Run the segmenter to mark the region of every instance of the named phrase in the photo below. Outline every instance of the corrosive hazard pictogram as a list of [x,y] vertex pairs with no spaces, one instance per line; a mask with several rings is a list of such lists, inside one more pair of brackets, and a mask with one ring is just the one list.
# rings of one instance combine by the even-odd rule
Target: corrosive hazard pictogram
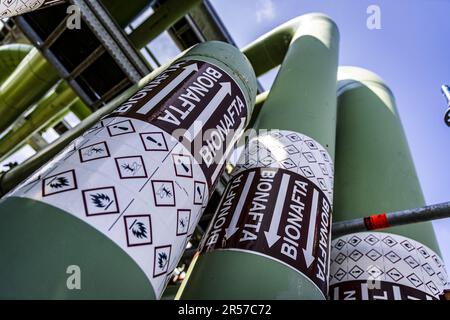
[[130,247],[135,246],[149,245],[152,244],[152,236],[151,215],[131,215],[124,217],[125,229],[127,241],[127,245]]
[[77,189],[77,183],[74,169],[64,172],[45,178],[42,182],[42,193],[44,197],[55,194],[69,191]]

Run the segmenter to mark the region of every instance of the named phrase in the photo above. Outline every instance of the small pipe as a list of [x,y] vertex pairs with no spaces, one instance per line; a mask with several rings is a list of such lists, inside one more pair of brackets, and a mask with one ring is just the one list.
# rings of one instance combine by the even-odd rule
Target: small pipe
[[445,203],[437,204],[428,206],[386,213],[377,214],[362,218],[360,218],[333,223],[332,230],[332,234],[334,239],[347,234],[372,230],[376,230],[403,225],[408,224],[430,221],[439,219],[450,218],[450,202]]

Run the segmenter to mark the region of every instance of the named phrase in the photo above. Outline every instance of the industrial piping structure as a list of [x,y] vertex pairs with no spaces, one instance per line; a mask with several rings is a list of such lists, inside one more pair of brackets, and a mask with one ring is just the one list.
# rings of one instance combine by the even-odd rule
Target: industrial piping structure
[[[159,298],[192,232],[180,233],[175,221],[164,221],[152,214],[129,215],[127,206],[119,218],[125,225],[126,239],[98,223],[75,221],[72,215],[86,221],[93,217],[99,221],[98,205],[108,201],[108,206],[119,210],[116,188],[130,189],[129,181],[140,181],[121,172],[123,157],[115,157],[125,149],[110,150],[108,144],[117,139],[134,144],[133,139],[121,134],[115,135],[113,130],[136,130],[143,119],[156,131],[140,133],[145,152],[133,155],[135,162],[134,171],[146,166],[148,153],[169,152],[150,148],[145,143],[156,143],[161,149],[164,144],[153,135],[162,128],[161,136],[170,131],[155,120],[165,111],[168,119],[173,119],[165,106],[183,95],[180,87],[162,100],[150,118],[142,119],[124,110],[133,104],[149,103],[172,82],[165,80],[184,73],[179,67],[205,63],[203,70],[212,79],[224,70],[242,91],[244,100],[235,87],[217,86],[217,94],[228,91],[245,101],[247,113],[244,120],[250,128],[268,130],[263,135],[246,137],[250,141],[232,175],[216,213],[188,272],[188,277],[178,294],[180,299],[217,298],[359,299],[437,299],[448,283],[430,222],[388,229],[389,234],[372,232],[347,235],[350,224],[362,231],[361,220],[367,229],[388,228],[388,215],[372,213],[395,211],[425,205],[401,125],[397,117],[393,96],[380,78],[368,71],[356,68],[340,68],[336,118],[336,80],[339,36],[336,25],[327,17],[319,14],[309,14],[293,20],[268,33],[243,50],[258,76],[281,64],[281,68],[271,92],[261,94],[253,101],[256,91],[252,70],[235,49],[216,43],[197,46],[171,65],[159,68],[88,117],[78,126],[25,162],[0,177],[0,192],[6,193],[48,161],[54,159],[1,201],[2,220],[7,219],[0,231],[3,256],[16,255],[17,246],[8,246],[15,230],[25,227],[31,232],[18,244],[22,258],[0,267],[0,277],[8,283],[9,292],[0,292],[1,297],[86,298],[114,297]],[[16,112],[1,121],[3,129],[9,127],[17,117],[35,103],[35,109],[26,116],[27,126],[16,122],[0,142],[0,155],[8,155],[18,147],[17,143],[59,119],[69,108],[82,119],[91,113],[82,102],[37,50],[23,44],[0,47],[0,60],[5,61],[3,78],[0,82],[4,109],[17,99]],[[181,6],[170,0],[164,2],[151,17],[130,34],[130,38],[137,47],[142,47],[202,1],[185,1]],[[65,272],[55,279],[51,277],[71,254],[86,264],[91,287],[81,295],[65,290]],[[185,150],[178,154],[171,153],[176,177],[167,170],[160,174],[161,193],[175,194],[178,184],[163,188],[170,178],[180,182],[183,190],[183,168],[201,179],[211,177],[211,172],[196,163],[184,163]],[[48,257],[42,267],[49,280],[46,287],[30,289],[22,276],[40,279],[23,262],[36,260],[54,252],[62,253],[60,262]],[[104,0],[105,6],[113,12],[119,25],[125,26],[148,1],[141,1],[134,7],[120,1]],[[86,140],[95,140],[97,132],[104,132],[107,156],[87,160],[82,152]],[[120,178],[102,190],[85,187],[95,182],[94,175],[108,171],[110,157],[114,157]],[[195,195],[193,204],[174,204],[178,218],[187,218],[189,227],[195,225],[203,208],[196,214]],[[95,257],[89,239],[105,252],[102,273],[96,272],[88,260]],[[143,258],[151,255],[132,250],[154,245],[152,275],[142,273]],[[83,209],[59,201],[65,193],[82,189]],[[331,206],[336,224],[345,235],[335,239],[330,248]],[[155,212],[163,212],[169,204],[153,194]],[[375,122],[366,124],[367,114],[385,124],[387,129],[380,134]],[[448,216],[448,205],[429,208],[434,215]],[[153,241],[154,232],[164,236],[170,244],[156,245]],[[333,206],[333,164],[336,133],[336,180]],[[36,226],[53,230],[39,241]],[[33,82],[35,90],[27,98],[20,95]],[[209,184],[208,198],[216,184],[218,168]],[[168,225],[176,226],[176,237],[166,236]],[[59,246],[57,239],[66,238],[68,231],[74,239]],[[143,241],[143,230],[152,232],[150,243]],[[86,169],[86,161],[94,168],[83,172],[81,182],[77,173]],[[127,279],[120,275],[124,269],[131,271]],[[404,190],[401,197],[394,197],[394,190]],[[128,205],[139,207],[141,199]],[[249,120],[253,103],[256,111]],[[38,216],[46,216],[46,226]],[[194,83],[192,74],[185,82]],[[20,84],[18,76],[27,75]],[[12,264],[18,271],[11,274]],[[30,250],[30,242],[38,249]],[[153,180],[150,189],[156,192]],[[11,213],[21,211],[20,217]],[[129,284],[143,284],[133,288]]]

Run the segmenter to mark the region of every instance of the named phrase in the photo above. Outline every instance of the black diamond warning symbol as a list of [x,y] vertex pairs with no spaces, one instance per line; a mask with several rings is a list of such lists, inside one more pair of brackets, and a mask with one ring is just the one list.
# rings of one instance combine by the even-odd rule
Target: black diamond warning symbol
[[146,170],[142,156],[130,156],[126,157],[121,157],[115,158],[115,161],[118,172],[121,179],[147,178],[147,174]]
[[300,136],[298,134],[292,133],[286,136],[289,140],[293,142],[297,142],[302,140]]
[[382,241],[387,245],[390,247],[392,247],[396,245],[397,243],[398,242],[394,240],[391,236],[386,236],[388,237],[385,237]]
[[359,260],[363,255],[361,252],[355,249],[350,255],[349,257],[354,261],[355,261],[355,262]]
[[318,149],[316,144],[311,140],[305,140],[304,142],[310,150],[316,150]]
[[104,187],[102,188],[97,188],[85,190],[82,191],[83,199],[85,210],[86,215],[89,216],[101,215],[118,213],[120,212],[116,194],[114,187]]
[[396,268],[391,268],[387,273],[387,275],[395,281],[397,282],[404,277]]
[[174,166],[176,176],[183,177],[187,177],[192,178],[193,175],[192,162],[190,157],[186,155],[178,154],[174,154],[172,155]]
[[311,152],[304,152],[303,155],[309,163],[313,163],[317,162],[314,156]]
[[346,272],[341,268],[340,267],[334,275],[335,278],[340,281],[346,274]]
[[372,246],[379,242],[378,238],[374,235],[372,234],[370,234],[363,240]]
[[435,255],[433,255],[432,258],[435,263],[439,269],[440,266],[441,268],[442,263],[439,258]]
[[416,274],[413,273],[411,274],[406,278],[416,287],[418,287],[422,285],[423,283]]
[[187,234],[189,230],[191,214],[191,210],[187,209],[181,209],[177,210],[177,230],[176,235],[178,236]]
[[320,188],[324,191],[327,191],[327,188],[325,180],[322,178],[318,178],[317,180]]
[[353,276],[356,279],[360,277],[363,273],[364,272],[359,266],[355,265],[349,272],[349,274]]
[[260,161],[264,166],[268,166],[275,162],[275,160],[270,156],[268,156],[266,157]]
[[328,175],[329,174],[325,164],[323,163],[319,163],[319,166],[321,170],[324,175]]
[[341,264],[345,261],[346,257],[344,254],[340,253],[339,253],[337,257],[334,260],[336,263]]
[[384,273],[376,266],[370,266],[367,271],[370,276],[375,279],[377,279]]
[[141,140],[143,144],[146,151],[168,151],[168,149],[166,141],[162,132],[149,132],[145,133],[140,133]]
[[129,120],[125,120],[107,126],[108,132],[111,137],[125,134],[134,133],[135,131],[134,127],[131,121]]
[[418,251],[426,260],[429,256],[430,258],[430,255],[427,250],[423,247],[419,247],[421,248],[418,248]]
[[295,164],[291,159],[288,158],[288,159],[283,160],[280,162],[282,166],[286,169],[291,169],[297,166]]
[[327,154],[324,150],[321,150],[319,151],[322,157],[325,162],[329,162],[329,158]]
[[314,177],[314,174],[312,170],[309,166],[303,166],[305,167],[301,167],[300,169],[305,177],[308,178],[310,178]]
[[170,260],[171,254],[171,250],[172,246],[171,245],[167,245],[165,246],[159,246],[154,248],[154,264],[153,277],[157,277],[167,273],[168,271]]
[[391,251],[389,252],[384,256],[393,263],[399,262],[398,261],[401,259],[395,252]]
[[409,252],[415,249],[415,248],[409,241],[405,240],[400,243],[403,247],[404,248]]
[[152,240],[151,215],[131,215],[124,217],[125,231],[126,231],[127,245],[130,247],[135,246],[148,245],[152,244]]
[[358,237],[356,236],[352,236],[348,242],[350,244],[353,246],[357,246],[362,240]]
[[110,153],[106,142],[98,142],[100,143],[93,144],[79,149],[79,153],[80,161],[82,162],[86,162],[99,159],[106,158],[110,157]]
[[175,196],[175,191],[173,181],[154,180],[150,183],[152,183],[153,193],[155,204],[156,206],[167,207],[174,206],[176,205]]
[[418,265],[419,267],[419,264],[416,259],[415,259],[411,256],[407,256],[409,257],[404,258],[404,261],[413,269],[415,269]]
[[270,135],[275,138],[278,139],[282,138],[283,136],[283,134],[278,131],[274,130],[270,130]]
[[440,291],[436,285],[433,281],[430,281],[426,283],[426,285],[431,292],[432,294],[436,295],[440,293]]
[[346,242],[344,240],[340,239],[334,244],[334,247],[338,250],[340,250],[345,246]]
[[381,255],[377,250],[373,249],[371,250],[367,253],[366,252],[366,256],[370,258],[373,262],[374,261],[378,260],[381,256]]
[[296,154],[300,152],[295,146],[291,144],[292,145],[289,145],[285,147],[284,148],[289,155],[291,155]]
[[77,183],[74,169],[68,171],[62,172],[55,175],[50,176],[46,178],[42,181],[42,193],[43,197],[73,190],[77,189]]
[[193,203],[197,205],[201,205],[204,203],[205,199],[206,183],[204,182],[198,181],[194,181],[194,199]]
[[435,272],[433,268],[431,267],[429,263],[424,263],[422,266],[422,267],[429,276],[431,276],[435,274]]

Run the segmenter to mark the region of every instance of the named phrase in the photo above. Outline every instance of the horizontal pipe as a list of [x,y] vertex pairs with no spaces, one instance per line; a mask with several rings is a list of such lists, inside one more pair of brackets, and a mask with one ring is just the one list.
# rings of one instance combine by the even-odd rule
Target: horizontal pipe
[[334,239],[344,235],[359,232],[371,230],[376,230],[403,225],[429,221],[440,219],[449,218],[450,216],[450,202],[426,206],[423,207],[373,215],[367,217],[337,222],[333,223],[332,232]]
[[160,34],[170,27],[180,19],[192,8],[200,4],[202,0],[185,0],[181,1],[177,0],[167,0],[157,8],[153,14],[130,34],[130,40],[139,48],[145,47],[148,43],[154,39]]

